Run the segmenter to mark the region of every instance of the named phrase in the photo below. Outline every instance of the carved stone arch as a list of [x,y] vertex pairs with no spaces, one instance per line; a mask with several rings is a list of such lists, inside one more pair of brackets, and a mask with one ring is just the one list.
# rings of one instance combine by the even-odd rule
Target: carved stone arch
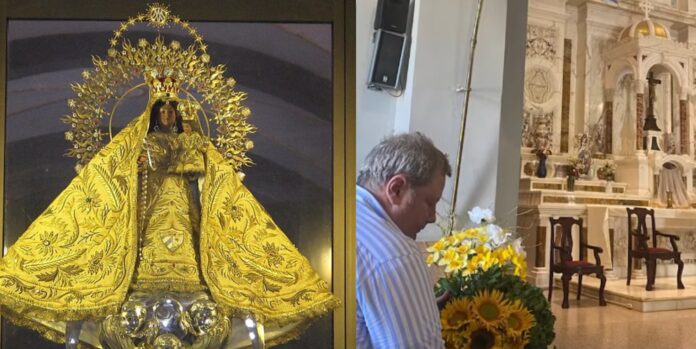
[[687,76],[686,70],[679,63],[674,57],[666,57],[662,54],[653,53],[648,55],[641,63],[640,75],[639,79],[644,80],[646,79],[649,72],[655,66],[659,65],[667,69],[672,75],[677,83],[677,87],[681,92],[681,89],[689,87],[685,80]]
[[684,157],[680,155],[668,155],[655,162],[655,170],[658,171],[663,165],[667,163],[671,163],[678,167],[684,175],[693,168],[689,161]]
[[676,116],[674,110],[670,120],[674,124],[678,125],[676,136],[678,136],[677,151],[682,154],[692,154],[691,146],[692,133],[690,129],[690,124],[688,106],[684,98],[689,88],[687,68],[679,64],[678,58],[662,53],[652,53],[646,57],[641,64],[641,79],[646,79],[650,69],[659,66],[666,69],[672,76],[673,80],[676,84],[675,90],[679,95],[679,103],[676,109]]
[[607,65],[607,73],[605,77],[604,86],[605,90],[614,90],[617,86],[619,82],[624,76],[628,74],[632,74],[635,79],[638,75],[638,66],[636,60],[630,57],[623,58],[617,59]]
[[688,160],[688,157],[681,155],[668,155],[655,162],[653,169],[654,173],[659,173],[664,165],[669,163],[679,168],[686,185],[687,189],[692,188],[694,184],[693,177],[694,166],[692,162]]

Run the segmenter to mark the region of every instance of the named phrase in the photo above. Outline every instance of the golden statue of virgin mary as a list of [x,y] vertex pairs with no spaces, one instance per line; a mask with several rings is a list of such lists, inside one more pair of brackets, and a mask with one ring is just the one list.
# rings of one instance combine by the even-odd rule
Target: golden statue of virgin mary
[[[232,317],[263,324],[253,332],[274,344],[296,336],[308,320],[328,312],[341,304],[241,181],[239,168],[250,163],[245,153],[254,145],[245,136],[255,129],[245,121],[251,112],[241,104],[245,95],[234,90],[234,80],[223,76],[224,66],[210,66],[205,44],[194,28],[159,5],[151,5],[148,11],[124,22],[113,36],[107,59],[94,58],[95,69],[83,72],[84,83],[72,85],[78,96],[68,102],[74,112],[63,119],[73,128],[65,134],[74,145],[68,153],[78,159],[78,174],[29,227],[0,261],[0,301],[2,313],[21,325],[34,328],[52,340],[64,341],[66,324],[86,322],[97,326],[84,326],[80,339],[95,344],[97,335],[103,347],[154,348],[232,348],[242,341],[225,338],[235,331],[228,326]],[[103,147],[98,127],[108,101],[118,102],[133,89],[123,92],[129,83],[144,76],[149,89],[150,97],[146,109]],[[167,44],[159,37],[153,44],[141,38],[135,46],[124,40],[119,48],[117,43],[126,30],[139,21],[158,27],[173,23],[182,26],[195,40],[186,50],[176,41]],[[210,140],[202,134],[203,124],[196,119],[204,110],[189,90],[195,90],[209,107],[210,117],[217,125],[217,139]],[[204,340],[211,333],[218,338]]]

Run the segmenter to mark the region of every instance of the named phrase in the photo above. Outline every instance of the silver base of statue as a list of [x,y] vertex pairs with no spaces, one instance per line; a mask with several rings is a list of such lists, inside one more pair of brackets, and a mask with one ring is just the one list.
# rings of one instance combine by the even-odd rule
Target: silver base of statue
[[[122,305],[120,314],[107,316],[100,324],[99,341],[103,349],[215,349],[226,348],[230,339],[232,320],[221,312],[217,304],[205,292],[189,293],[181,293],[165,292],[157,294],[135,292],[130,294],[126,302]],[[255,321],[252,316],[243,320],[253,349],[265,349],[263,326]],[[80,333],[83,323],[80,321],[66,323],[66,349],[78,349]]]

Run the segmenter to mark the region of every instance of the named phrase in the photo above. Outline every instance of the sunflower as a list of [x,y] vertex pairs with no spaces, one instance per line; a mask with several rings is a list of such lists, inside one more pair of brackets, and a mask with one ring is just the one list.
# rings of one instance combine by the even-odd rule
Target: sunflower
[[480,321],[482,325],[488,329],[493,330],[500,325],[503,324],[509,312],[508,305],[509,303],[503,299],[503,294],[497,290],[485,290],[475,295],[470,305],[470,311],[473,317]]
[[464,348],[468,343],[468,338],[464,337],[461,330],[442,330],[442,336],[445,342],[445,349],[457,349]]
[[447,304],[441,313],[441,321],[443,330],[458,330],[469,323],[470,319],[470,315],[469,310],[470,302],[468,298],[457,298],[447,303]]
[[527,345],[529,341],[527,337],[507,337],[507,339],[504,344],[505,349],[524,349],[526,345]]
[[506,327],[508,336],[518,338],[523,336],[524,332],[532,328],[535,324],[535,320],[533,316],[526,307],[522,304],[520,300],[516,300],[513,304],[509,306],[509,314]]
[[483,322],[478,320],[471,322],[463,334],[466,340],[466,345],[459,348],[474,349],[492,349],[496,344],[500,342],[500,334],[495,330],[487,328]]

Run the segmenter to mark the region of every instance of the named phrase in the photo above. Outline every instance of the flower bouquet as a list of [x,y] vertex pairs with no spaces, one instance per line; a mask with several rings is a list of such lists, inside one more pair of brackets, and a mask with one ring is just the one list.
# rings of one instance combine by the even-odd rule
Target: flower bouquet
[[553,326],[555,319],[541,290],[525,281],[527,266],[521,240],[494,223],[492,211],[475,207],[468,215],[477,226],[444,237],[428,248],[427,263],[444,267],[445,276],[438,281],[436,294],[450,296],[441,311],[442,334],[447,348],[546,348],[554,339]]
[[610,181],[614,181],[615,179],[615,174],[616,168],[613,162],[607,162],[602,167],[597,170],[597,177],[600,179]]
[[567,175],[573,177],[577,178],[581,176],[584,170],[584,165],[580,159],[576,157],[571,157],[569,160],[568,171]]

